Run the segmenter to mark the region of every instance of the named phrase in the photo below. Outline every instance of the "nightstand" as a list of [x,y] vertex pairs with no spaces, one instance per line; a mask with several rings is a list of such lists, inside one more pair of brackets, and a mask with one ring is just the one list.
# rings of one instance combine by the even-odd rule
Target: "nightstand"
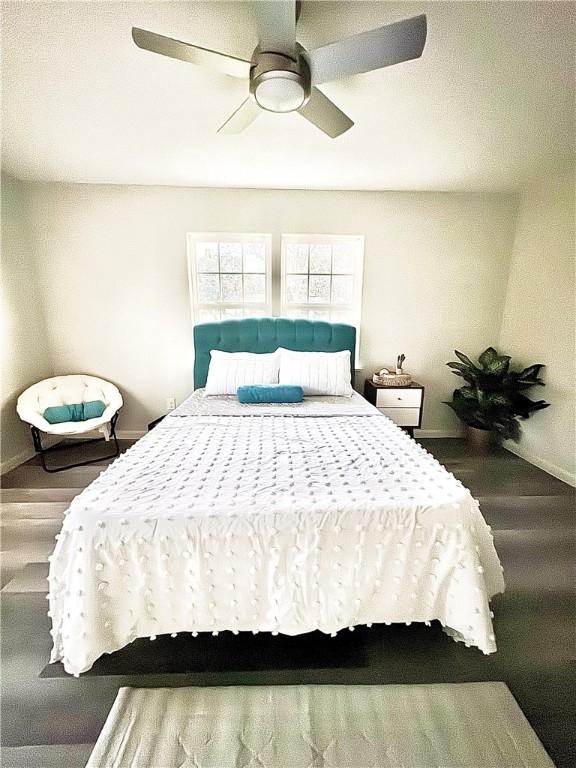
[[415,382],[408,386],[401,387],[385,386],[378,386],[369,379],[365,379],[364,397],[399,426],[413,436],[414,429],[421,426],[424,397],[424,386]]

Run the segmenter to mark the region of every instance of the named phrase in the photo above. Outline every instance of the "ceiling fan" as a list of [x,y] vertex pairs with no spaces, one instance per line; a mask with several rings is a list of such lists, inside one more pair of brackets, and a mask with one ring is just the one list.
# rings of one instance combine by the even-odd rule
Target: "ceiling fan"
[[218,130],[223,133],[239,133],[254,121],[262,109],[278,113],[296,111],[330,137],[335,138],[353,126],[354,122],[315,86],[336,79],[370,71],[420,57],[426,41],[427,27],[425,14],[417,16],[348,37],[312,50],[305,50],[296,40],[296,24],[300,15],[301,3],[294,0],[257,0],[253,4],[259,40],[250,60],[242,59],[135,27],[131,29],[133,40],[142,49],[209,68],[230,76],[249,79],[249,96]]

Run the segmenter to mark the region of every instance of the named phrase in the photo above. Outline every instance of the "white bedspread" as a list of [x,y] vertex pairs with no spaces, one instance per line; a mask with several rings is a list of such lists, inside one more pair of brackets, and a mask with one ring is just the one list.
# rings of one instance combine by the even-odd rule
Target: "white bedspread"
[[138,637],[167,633],[233,630],[297,634],[317,629],[328,633],[359,624],[439,620],[450,635],[489,654],[496,649],[488,600],[505,586],[489,529],[469,492],[419,445],[360,398],[315,398],[299,406],[241,406],[229,398],[205,398],[199,391],[102,473],[70,506],[50,566],[50,607],[54,647],[50,661],[62,660],[67,671],[76,674],[87,670],[102,653],[115,651]]

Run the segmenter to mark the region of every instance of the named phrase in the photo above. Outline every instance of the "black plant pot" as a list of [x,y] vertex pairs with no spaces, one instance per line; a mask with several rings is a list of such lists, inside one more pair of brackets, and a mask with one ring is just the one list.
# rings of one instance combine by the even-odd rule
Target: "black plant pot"
[[491,440],[491,431],[476,428],[466,425],[465,430],[466,439],[467,443],[474,452],[480,454],[488,452]]

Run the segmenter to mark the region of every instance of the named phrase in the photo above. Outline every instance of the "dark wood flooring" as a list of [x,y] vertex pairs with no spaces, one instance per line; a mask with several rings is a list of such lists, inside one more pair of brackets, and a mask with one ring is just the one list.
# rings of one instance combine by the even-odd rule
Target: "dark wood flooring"
[[574,489],[499,447],[483,458],[471,454],[460,439],[420,441],[479,498],[485,518],[494,530],[496,545],[505,570],[507,591],[494,601],[498,653],[487,657],[452,641],[437,627],[377,626],[341,633],[334,640],[316,632],[296,638],[232,635],[160,638],[153,644],[143,640],[98,661],[91,672],[78,679],[68,677],[59,665],[47,665],[50,647],[46,597],[47,561],[68,502],[102,470],[102,463],[48,476],[34,459],[2,477],[2,765],[6,768],[77,768],[84,765],[120,686],[340,683],[409,683],[505,680],[557,766],[567,768],[576,767],[576,749],[574,735],[576,685],[574,572],[576,501]]

